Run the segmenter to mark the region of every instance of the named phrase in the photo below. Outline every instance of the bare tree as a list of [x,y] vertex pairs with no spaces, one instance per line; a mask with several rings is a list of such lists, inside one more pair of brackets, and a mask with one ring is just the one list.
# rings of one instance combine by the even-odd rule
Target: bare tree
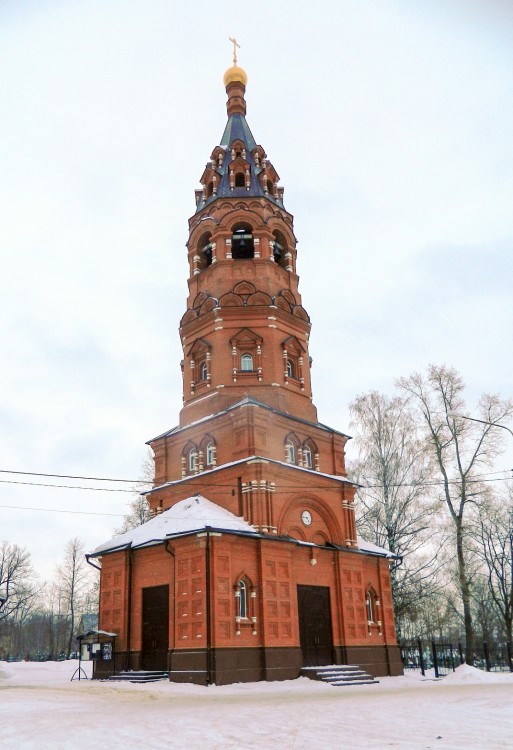
[[468,516],[477,500],[484,494],[479,472],[490,467],[502,448],[502,431],[494,428],[493,424],[512,416],[512,402],[500,400],[498,396],[483,394],[478,405],[478,415],[483,420],[482,424],[455,417],[450,415],[464,412],[464,384],[460,375],[452,368],[430,365],[425,376],[415,373],[407,378],[402,378],[397,382],[403,392],[413,396],[422,416],[430,445],[441,478],[442,495],[454,527],[459,590],[461,594],[465,630],[467,663],[473,664],[474,634],[471,601],[471,576],[468,569],[466,546],[468,531]]
[[154,481],[154,463],[152,450],[149,448],[141,467],[141,480],[133,489],[134,495],[133,499],[128,502],[128,512],[124,517],[123,524],[115,532],[121,534],[143,524],[151,518],[149,504],[145,496],[141,494],[144,490],[148,490]]
[[372,391],[357,397],[350,406],[355,432],[355,445],[358,457],[347,465],[352,479],[362,485],[358,491],[358,525],[365,537],[402,558],[402,565],[392,569],[391,578],[398,635],[405,618],[412,617],[421,599],[430,595],[436,586],[435,576],[437,549],[430,538],[435,509],[430,484],[434,464],[423,440],[419,436],[414,413],[406,397],[398,396],[391,397]]
[[513,604],[513,487],[509,485],[506,497],[489,501],[481,510],[477,524],[478,552],[485,565],[485,576],[487,588],[492,601],[494,609],[499,618],[502,632],[508,644],[512,648]]
[[75,625],[79,615],[83,598],[90,584],[93,570],[87,565],[83,543],[79,538],[73,538],[66,544],[64,560],[57,568],[58,584],[59,592],[62,597],[62,608],[68,619],[68,634],[66,646],[66,658],[70,658],[75,630]]
[[22,609],[26,612],[28,606],[36,597],[38,588],[35,584],[36,577],[31,565],[30,553],[17,545],[4,541],[0,545],[0,621],[14,616],[18,610]]

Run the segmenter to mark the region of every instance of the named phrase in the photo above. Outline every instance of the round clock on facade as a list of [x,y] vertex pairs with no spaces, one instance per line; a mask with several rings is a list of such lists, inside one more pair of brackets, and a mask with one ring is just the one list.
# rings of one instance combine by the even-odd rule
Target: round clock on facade
[[305,510],[302,514],[301,518],[303,523],[306,527],[310,525],[312,521],[312,517],[309,511]]

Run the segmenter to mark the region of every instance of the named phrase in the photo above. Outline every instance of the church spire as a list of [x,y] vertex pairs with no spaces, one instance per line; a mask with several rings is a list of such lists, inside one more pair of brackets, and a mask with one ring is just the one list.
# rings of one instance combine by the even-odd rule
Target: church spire
[[196,190],[196,215],[218,198],[243,198],[258,197],[267,198],[276,206],[283,208],[283,188],[278,186],[279,176],[261,145],[257,145],[246,119],[246,102],[244,97],[248,75],[237,63],[236,47],[239,46],[235,38],[229,38],[234,45],[233,65],[224,73],[224,83],[228,97],[227,104],[228,120],[219,145],[213,151],[201,178],[202,190]]

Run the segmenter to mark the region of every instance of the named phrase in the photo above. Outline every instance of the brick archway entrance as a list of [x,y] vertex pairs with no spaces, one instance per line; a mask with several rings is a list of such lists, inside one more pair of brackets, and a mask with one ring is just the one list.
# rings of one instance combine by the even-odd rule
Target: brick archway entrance
[[304,666],[323,666],[333,663],[333,646],[329,587],[322,587],[298,585],[297,589],[298,595],[298,607],[300,638]]

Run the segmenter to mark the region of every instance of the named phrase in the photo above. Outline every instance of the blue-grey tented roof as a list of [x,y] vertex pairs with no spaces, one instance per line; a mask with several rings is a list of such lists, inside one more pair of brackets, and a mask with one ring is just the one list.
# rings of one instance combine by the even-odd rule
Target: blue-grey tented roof
[[[258,177],[264,167],[256,165],[250,155],[253,150],[257,145],[244,115],[240,114],[232,114],[228,119],[220,144],[226,153],[222,166],[215,169],[218,179],[217,189],[216,193],[198,202],[196,213],[218,198],[233,197],[231,198],[264,197],[274,204],[283,207],[282,201],[267,193],[267,195]],[[230,146],[237,139],[244,143],[247,154],[247,159],[250,163],[250,186],[249,190],[245,187],[237,187],[231,188],[230,183],[229,167],[231,160]]]

